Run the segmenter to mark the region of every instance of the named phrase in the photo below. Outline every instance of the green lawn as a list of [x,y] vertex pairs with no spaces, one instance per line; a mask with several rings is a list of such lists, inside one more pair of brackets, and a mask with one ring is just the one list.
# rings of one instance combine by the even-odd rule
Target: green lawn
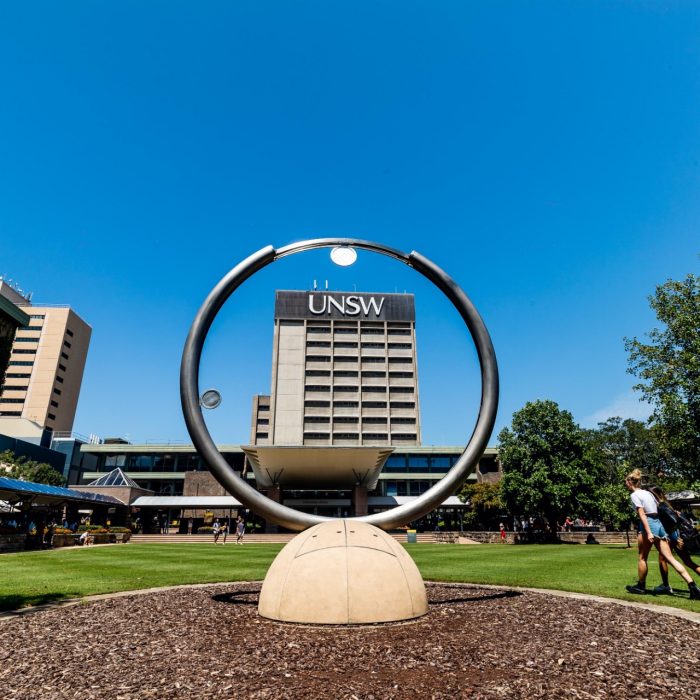
[[[0,555],[0,610],[9,610],[50,601],[101,593],[180,584],[243,580],[261,580],[281,545],[253,544],[219,547],[208,544],[130,544],[115,546]],[[426,580],[483,583],[566,590],[640,601],[640,597],[627,594],[624,585],[635,581],[636,550],[618,546],[522,546],[488,545],[472,546],[418,544],[407,547]],[[693,610],[700,612],[700,603],[688,601],[686,585],[672,572],[671,584],[683,595],[647,597],[641,600]],[[648,582],[651,587],[660,582],[656,559],[652,554]]]

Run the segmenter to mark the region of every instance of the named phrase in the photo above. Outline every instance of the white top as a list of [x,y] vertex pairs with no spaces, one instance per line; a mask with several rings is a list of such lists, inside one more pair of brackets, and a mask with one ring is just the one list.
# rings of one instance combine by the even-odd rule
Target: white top
[[652,493],[648,491],[640,489],[637,489],[632,492],[630,497],[634,507],[636,508],[643,507],[645,514],[657,514],[657,503]]

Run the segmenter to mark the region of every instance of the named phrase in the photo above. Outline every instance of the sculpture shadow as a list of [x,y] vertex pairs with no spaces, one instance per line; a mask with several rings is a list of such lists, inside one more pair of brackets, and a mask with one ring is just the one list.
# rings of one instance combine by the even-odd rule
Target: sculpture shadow
[[434,606],[446,604],[480,602],[484,601],[518,597],[524,594],[519,591],[510,590],[506,591],[470,596],[464,596],[438,600],[434,601],[429,601],[429,606]]
[[[257,606],[258,602],[259,590],[241,590],[230,592],[213,595],[212,600],[222,603],[236,605],[244,605]],[[255,596],[255,599],[244,599],[243,596]]]

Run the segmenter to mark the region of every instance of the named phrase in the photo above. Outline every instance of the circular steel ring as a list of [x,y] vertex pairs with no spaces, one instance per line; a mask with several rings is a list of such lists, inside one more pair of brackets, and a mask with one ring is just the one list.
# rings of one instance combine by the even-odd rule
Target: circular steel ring
[[217,448],[204,421],[199,398],[199,367],[203,345],[211,325],[222,306],[238,287],[257,272],[278,259],[307,250],[338,246],[349,246],[382,254],[397,259],[425,276],[447,296],[464,320],[475,343],[480,363],[482,388],[479,415],[468,444],[458,460],[440,481],[415,500],[384,512],[356,518],[387,530],[420,518],[437,507],[460,487],[476,466],[486,447],[495,423],[499,393],[499,382],[496,358],[489,334],[474,305],[458,285],[439,267],[415,251],[408,254],[374,242],[345,238],[324,238],[301,241],[278,249],[268,246],[245,259],[224,276],[208,296],[197,313],[186,340],[180,370],[180,392],[184,418],[195,448],[219,483],[246,506],[268,520],[292,530],[302,530],[312,525],[335,519],[300,512],[269,499],[235,474]]

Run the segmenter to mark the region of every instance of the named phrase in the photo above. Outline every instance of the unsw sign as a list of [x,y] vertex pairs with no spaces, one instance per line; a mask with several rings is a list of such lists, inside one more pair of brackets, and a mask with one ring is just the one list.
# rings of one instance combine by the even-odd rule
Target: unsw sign
[[276,291],[275,317],[290,319],[333,319],[366,320],[415,321],[414,298],[412,294],[385,294],[373,293],[365,294],[345,292],[311,291]]

